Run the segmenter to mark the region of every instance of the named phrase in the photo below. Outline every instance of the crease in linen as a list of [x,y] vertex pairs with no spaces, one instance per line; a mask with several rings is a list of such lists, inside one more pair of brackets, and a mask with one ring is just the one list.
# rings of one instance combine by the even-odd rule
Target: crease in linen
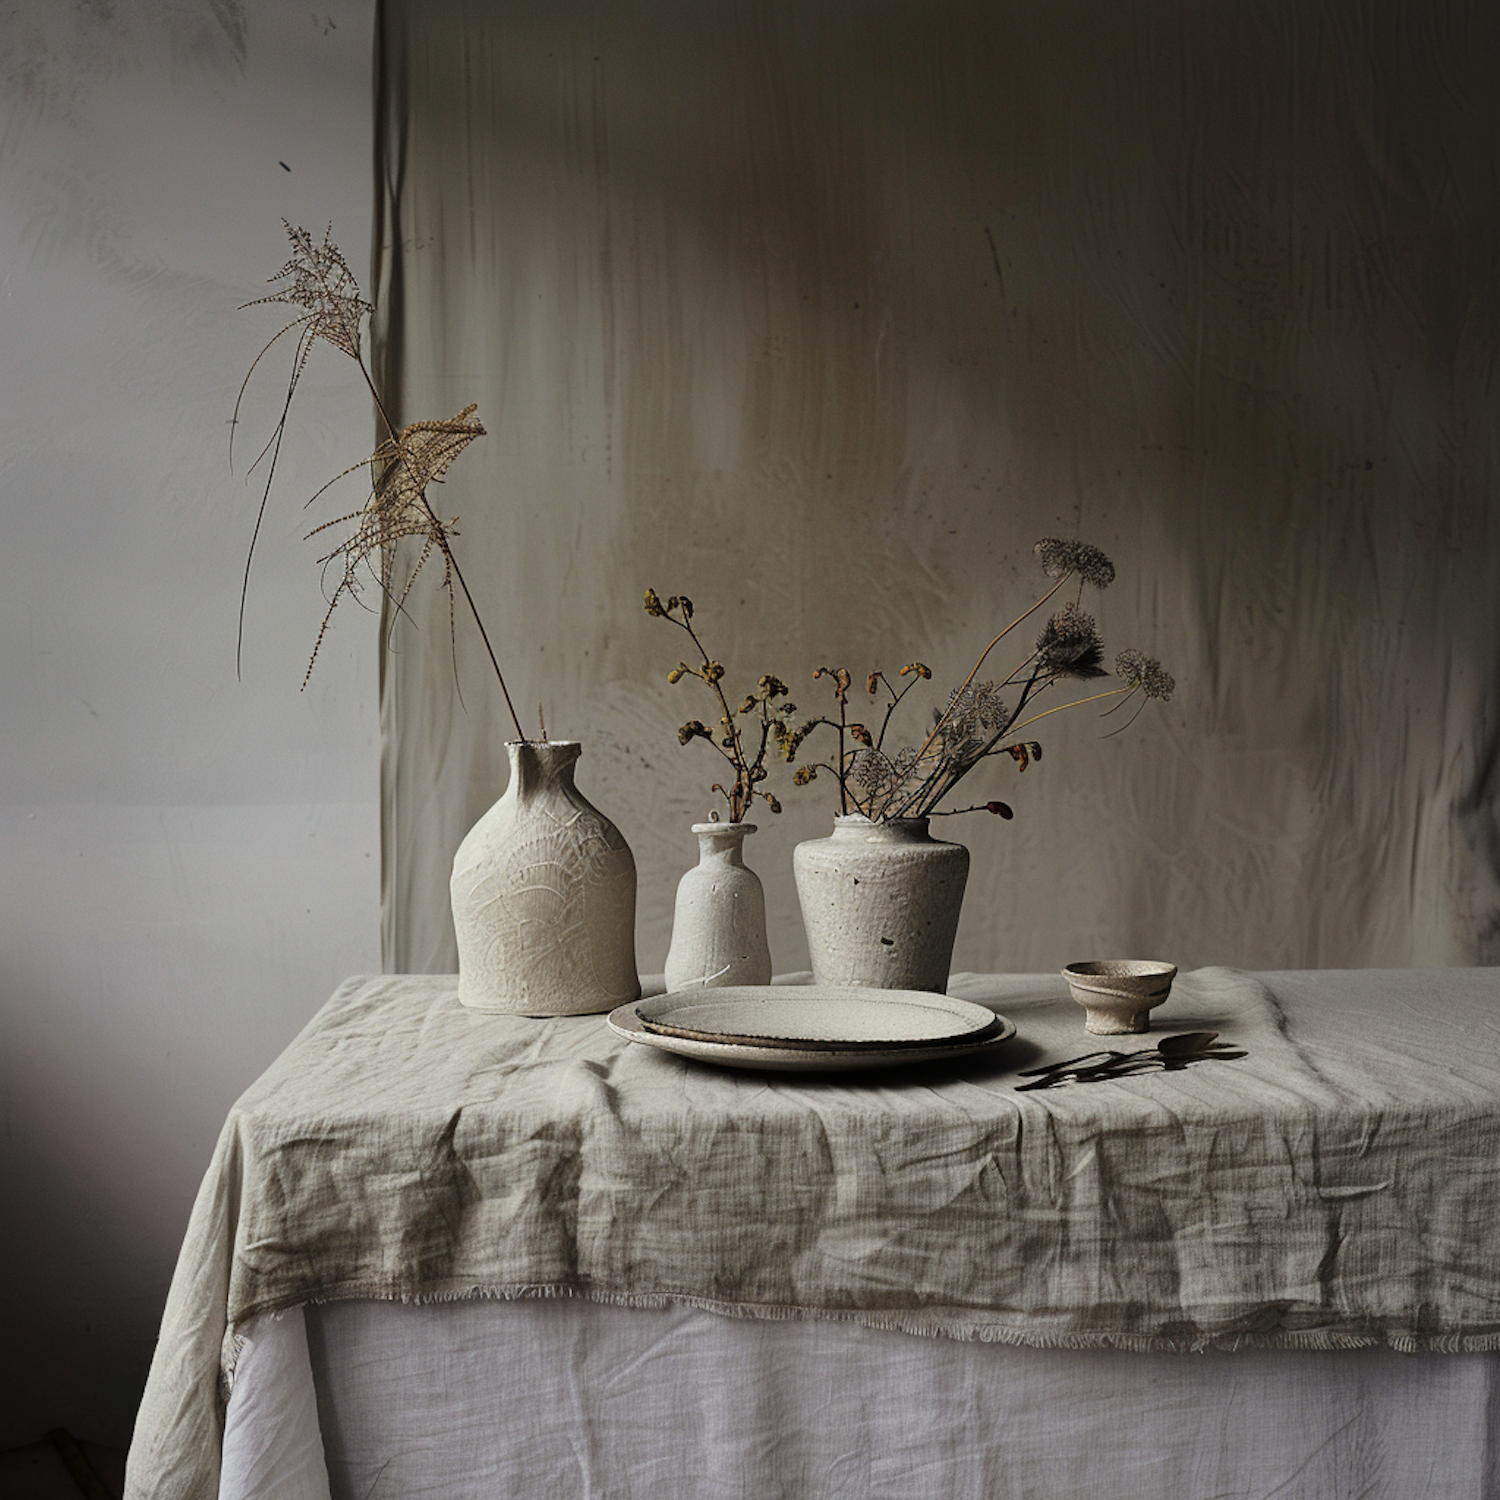
[[542,1020],[478,1015],[459,1006],[451,977],[350,980],[231,1113],[192,1218],[131,1456],[149,1473],[152,1453],[212,1456],[219,1437],[218,1371],[233,1369],[235,1332],[256,1315],[308,1302],[569,1296],[643,1307],[682,1303],[742,1317],[836,1319],[898,1331],[1046,1347],[1165,1351],[1249,1347],[1479,1351],[1500,1348],[1500,1277],[1489,1230],[1500,1218],[1500,1073],[1487,1020],[1500,996],[1494,971],[1257,977],[1213,968],[1180,976],[1170,1002],[1177,1028],[1214,1029],[1250,1056],[1113,1082],[1017,1095],[1018,1068],[1091,1049],[1061,978],[955,977],[952,992],[992,1004],[1018,1023],[1020,1037],[988,1058],[847,1082],[716,1070],[618,1039],[598,1016]]

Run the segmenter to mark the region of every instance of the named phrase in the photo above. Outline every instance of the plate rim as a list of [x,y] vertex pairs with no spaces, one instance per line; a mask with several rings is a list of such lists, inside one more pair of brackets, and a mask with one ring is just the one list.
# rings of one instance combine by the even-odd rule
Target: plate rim
[[994,1012],[998,1030],[983,1032],[979,1037],[949,1042],[940,1046],[881,1045],[873,1049],[769,1048],[683,1039],[645,1030],[635,1009],[645,1001],[635,1000],[615,1008],[605,1018],[609,1029],[624,1040],[710,1064],[760,1071],[810,1072],[825,1071],[839,1072],[951,1060],[986,1051],[1011,1039],[1018,1033],[1014,1021]]
[[[651,1007],[651,1013],[637,1008],[635,1020],[653,1034],[674,1036],[707,1044],[746,1046],[808,1051],[854,1051],[924,1049],[974,1041],[993,1031],[996,1013],[982,1003],[931,991],[817,984],[801,986],[779,985],[702,987],[672,991],[630,1002],[638,1007]],[[962,1027],[937,1036],[888,1038],[872,1037],[796,1037],[767,1032],[732,1032],[670,1024],[673,1000],[683,1009],[716,996],[740,999],[749,1006],[758,1000],[843,1001],[876,1004],[902,1003],[912,1007],[945,1013],[954,1023],[963,1022]]]

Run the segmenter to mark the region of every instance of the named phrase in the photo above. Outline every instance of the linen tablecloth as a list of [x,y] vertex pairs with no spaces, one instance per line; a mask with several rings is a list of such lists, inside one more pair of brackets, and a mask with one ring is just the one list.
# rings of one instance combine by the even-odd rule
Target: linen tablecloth
[[1500,1062],[1495,1045],[1500,979],[1494,971],[1259,976],[1212,968],[1180,977],[1157,1030],[1215,1029],[1248,1051],[1245,1059],[1051,1091],[1017,1092],[1018,1070],[1093,1049],[1060,978],[958,976],[951,992],[990,1003],[1017,1022],[1019,1038],[988,1056],[851,1080],[723,1072],[617,1040],[598,1017],[532,1020],[464,1012],[451,977],[350,980],[231,1113],[193,1215],[131,1451],[133,1494],[211,1494],[219,1441],[220,1375],[232,1376],[238,1332],[260,1313],[314,1301],[575,1295],[634,1306],[685,1303],[745,1317],[848,1319],[874,1327],[1043,1346],[1163,1351],[1242,1346],[1483,1350],[1500,1347],[1500,1265],[1489,1246],[1500,1195]]

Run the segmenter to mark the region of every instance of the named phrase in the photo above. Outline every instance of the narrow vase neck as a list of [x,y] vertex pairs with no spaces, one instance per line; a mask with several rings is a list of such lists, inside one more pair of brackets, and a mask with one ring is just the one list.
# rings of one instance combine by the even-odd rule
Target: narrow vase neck
[[559,788],[566,792],[574,788],[574,768],[582,749],[581,743],[574,741],[510,741],[506,747],[509,755],[511,778],[507,793],[523,803],[549,790]]
[[705,864],[743,865],[743,841],[746,836],[755,832],[758,825],[746,823],[717,823],[692,824],[692,831],[698,838],[700,847],[699,862]]

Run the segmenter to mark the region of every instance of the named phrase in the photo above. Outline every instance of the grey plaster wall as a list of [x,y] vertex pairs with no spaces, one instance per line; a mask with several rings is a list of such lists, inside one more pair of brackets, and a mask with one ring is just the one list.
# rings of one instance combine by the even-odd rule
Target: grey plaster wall
[[[369,401],[340,365],[314,362],[283,462],[285,504],[268,521],[252,582],[242,682],[235,679],[236,607],[257,492],[226,467],[227,424],[243,370],[280,323],[275,310],[236,313],[285,259],[280,217],[336,226],[357,266],[369,259],[371,6],[361,1],[23,0],[0,7],[0,1425],[0,1446],[33,1440],[53,1425],[114,1444],[126,1442],[187,1211],[226,1108],[348,972],[379,968],[376,646],[372,630],[339,630],[310,689],[297,692],[322,608],[299,501],[368,440]],[[248,413],[241,453],[252,457],[275,416],[277,371]]]

